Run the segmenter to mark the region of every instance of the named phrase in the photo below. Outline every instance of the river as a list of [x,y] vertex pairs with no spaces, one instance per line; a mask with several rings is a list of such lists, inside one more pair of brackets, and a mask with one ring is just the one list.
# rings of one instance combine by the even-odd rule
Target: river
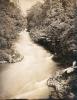
[[[31,41],[31,39],[30,40],[29,33],[26,31],[26,29],[19,33],[20,34],[20,37],[19,40],[15,43],[14,48],[17,50],[24,56],[24,59],[21,62],[13,63],[13,64],[0,64],[0,68],[1,70],[0,70],[0,99],[5,99],[6,98],[6,99],[11,99],[12,98],[13,99],[13,98],[17,98],[18,100],[19,98],[27,98],[27,99],[47,99],[49,97],[49,90],[47,86],[47,79],[49,78],[50,75],[56,72],[55,72],[57,68],[57,64],[52,60],[53,55],[48,52],[45,49],[37,45],[37,44],[36,44]],[[31,3],[30,0],[29,0],[29,3],[28,0],[22,0],[22,1],[25,1],[25,3],[22,2],[22,4],[20,5],[21,6],[21,8],[23,8],[23,9],[21,9],[23,11],[23,14],[25,10],[29,9],[34,3],[31,5],[30,3]],[[30,4],[29,6],[31,6],[29,8],[26,7],[26,8],[25,8],[25,4]],[[24,6],[21,6],[23,4]],[[24,11],[23,9],[25,9]],[[21,0],[20,0],[21,1]],[[35,1],[35,0],[34,1]],[[23,7],[24,7],[24,8]]]

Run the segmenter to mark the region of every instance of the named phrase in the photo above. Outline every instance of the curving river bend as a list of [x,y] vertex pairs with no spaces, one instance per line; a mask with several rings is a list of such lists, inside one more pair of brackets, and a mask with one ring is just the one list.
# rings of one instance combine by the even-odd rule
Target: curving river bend
[[[19,32],[20,36],[20,37],[18,41],[15,44],[15,49],[19,51],[24,57],[24,59],[20,62],[12,64],[1,64],[0,67],[1,71],[0,69],[0,99],[16,98],[20,98],[35,99],[44,99],[48,98],[49,94],[49,92],[46,81],[48,81],[47,80],[51,74],[55,73],[56,69],[57,69],[56,66],[57,66],[55,62],[52,59],[52,55],[45,50],[41,47],[36,44],[34,44],[31,40],[28,33],[25,28],[20,34]],[[19,5],[21,8],[21,9],[25,16],[25,11],[30,8],[33,4],[35,4],[37,0],[19,0]]]

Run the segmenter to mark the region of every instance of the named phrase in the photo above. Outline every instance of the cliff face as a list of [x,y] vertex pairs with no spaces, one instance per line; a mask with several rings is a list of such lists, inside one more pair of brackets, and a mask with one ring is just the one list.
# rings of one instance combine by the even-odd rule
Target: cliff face
[[26,20],[21,14],[19,8],[17,8],[12,2],[11,4],[9,0],[0,0],[0,63],[9,62],[16,62],[16,60],[20,55],[16,52],[18,51],[16,51],[12,48],[13,44],[17,39],[18,37],[18,33],[24,29],[25,29],[26,24]]
[[[40,3],[35,5],[33,8],[29,10],[27,18],[28,23],[27,24],[28,31],[30,32],[30,35],[33,41],[41,45],[52,53],[55,54],[57,55],[55,56],[62,58],[60,59],[64,58],[62,59],[64,60],[59,62],[64,62],[65,64],[65,60],[66,58],[66,63],[69,64],[71,60],[72,61],[77,59],[75,55],[77,54],[77,41],[76,36],[77,38],[76,31],[77,33],[76,28],[75,21],[76,23],[75,7],[76,5],[75,0],[45,0],[44,4],[40,4]],[[68,59],[70,61],[68,62],[67,61]]]

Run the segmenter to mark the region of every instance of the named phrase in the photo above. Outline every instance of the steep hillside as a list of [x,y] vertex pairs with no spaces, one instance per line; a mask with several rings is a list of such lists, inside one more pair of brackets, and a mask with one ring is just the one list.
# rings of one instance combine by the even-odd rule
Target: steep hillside
[[17,39],[18,37],[18,33],[25,29],[26,23],[26,19],[21,15],[20,11],[21,10],[14,5],[14,4],[9,2],[9,0],[0,0],[0,63],[11,62],[9,63],[14,62],[15,62],[19,60],[19,58],[21,59],[20,55],[17,51],[12,48],[13,44]]
[[75,0],[45,0],[44,4],[38,3],[40,4],[37,4],[30,9],[28,13],[27,19],[28,23],[27,24],[27,28],[30,33],[30,35],[33,41],[41,45],[52,53],[55,54],[56,57],[61,58],[59,61],[61,62],[59,63],[64,63],[66,65],[70,64],[70,62],[74,61],[72,60],[77,60],[77,34],[75,22],[77,22],[75,19],[76,19],[75,9],[76,7]]

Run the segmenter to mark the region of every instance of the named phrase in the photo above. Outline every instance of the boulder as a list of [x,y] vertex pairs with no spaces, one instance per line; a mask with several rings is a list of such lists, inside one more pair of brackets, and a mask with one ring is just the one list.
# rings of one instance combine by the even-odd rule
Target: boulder
[[48,88],[49,86],[50,94],[50,98],[58,100],[76,100],[77,98],[77,66],[73,66],[69,67],[65,69],[64,68],[61,72],[61,70],[56,72],[56,74],[49,78],[47,82]]

